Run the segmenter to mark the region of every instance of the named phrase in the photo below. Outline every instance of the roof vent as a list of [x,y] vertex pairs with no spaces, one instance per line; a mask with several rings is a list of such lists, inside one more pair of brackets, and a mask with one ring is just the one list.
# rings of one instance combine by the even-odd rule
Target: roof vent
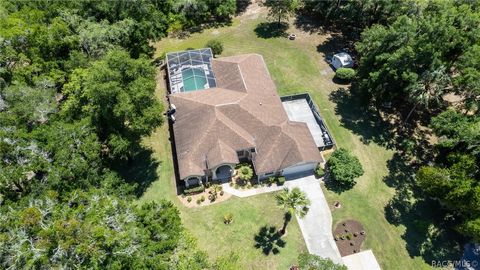
[[259,104],[261,107],[262,103],[262,102],[260,102]]

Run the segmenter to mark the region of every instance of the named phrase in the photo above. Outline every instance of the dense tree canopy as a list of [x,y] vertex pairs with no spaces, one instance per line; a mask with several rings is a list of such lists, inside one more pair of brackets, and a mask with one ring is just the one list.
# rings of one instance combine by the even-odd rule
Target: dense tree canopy
[[433,118],[432,123],[432,127],[436,135],[440,137],[437,146],[439,154],[435,164],[421,167],[416,174],[416,180],[419,186],[427,195],[436,199],[450,212],[459,217],[457,228],[459,231],[472,238],[476,241],[480,241],[480,168],[479,164],[480,156],[480,117],[473,115],[466,115],[451,109],[450,109]]
[[[0,241],[0,269],[41,269],[64,268],[97,269],[203,269],[210,267],[205,254],[197,250],[194,239],[186,234],[181,224],[177,209],[169,202],[149,203],[138,206],[133,203],[135,184],[118,172],[112,164],[122,164],[124,158],[131,160],[141,150],[140,139],[163,122],[163,108],[154,96],[155,84],[155,69],[149,56],[154,55],[150,43],[170,33],[216,20],[228,22],[236,10],[236,2],[211,0],[183,1],[184,5],[197,3],[206,7],[203,13],[179,11],[179,2],[170,0],[109,1],[105,0],[67,1],[28,1],[4,0],[0,6]],[[235,262],[225,260],[225,264],[235,267]]]
[[428,6],[416,17],[401,15],[389,26],[375,25],[363,32],[361,41],[356,45],[360,58],[360,62],[358,70],[358,88],[364,93],[377,105],[387,102],[392,102],[402,104],[409,104],[411,108],[427,110],[443,106],[442,97],[445,93],[453,92],[466,97],[469,104],[475,104],[478,100],[475,87],[478,83],[475,78],[475,68],[478,64],[478,60],[473,58],[476,54],[477,46],[480,41],[480,12],[466,4],[438,1],[440,2],[429,2]]
[[325,25],[336,24],[341,28],[347,27],[351,30],[362,29],[366,27],[370,27],[374,24],[386,24],[393,20],[398,16],[402,14],[413,14],[416,12],[415,8],[416,6],[412,4],[414,1],[364,0],[321,1],[312,0],[304,0],[303,11],[320,19]]
[[70,78],[70,82],[65,85],[63,92],[66,96],[62,111],[67,119],[71,120],[85,118],[89,118],[102,142],[105,141],[108,146],[107,152],[116,157],[125,157],[131,155],[133,143],[139,140],[142,135],[146,135],[155,127],[161,123],[162,108],[153,94],[155,89],[155,80],[154,82],[155,71],[146,58],[130,59],[126,51],[112,50],[101,60],[93,62],[91,66],[74,70]]
[[[207,266],[206,255],[193,250],[194,244],[185,234],[176,208],[170,203],[165,202],[145,204],[140,207],[132,206],[125,200],[96,191],[71,193],[68,200],[60,200],[55,192],[51,191],[25,205],[1,209],[0,239],[1,238],[0,260],[3,267],[18,269],[28,268],[41,269],[64,268],[99,269],[170,269],[186,263],[193,267],[188,269],[201,269]],[[192,252],[187,259],[184,255],[186,251]]]

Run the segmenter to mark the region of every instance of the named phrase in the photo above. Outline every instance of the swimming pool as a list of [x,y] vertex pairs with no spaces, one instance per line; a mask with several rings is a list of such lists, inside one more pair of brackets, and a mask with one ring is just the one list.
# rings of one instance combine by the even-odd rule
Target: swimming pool
[[197,68],[189,68],[183,71],[182,72],[182,77],[184,89],[182,90],[186,92],[193,91],[205,88],[205,84],[207,84],[207,79],[206,79],[204,70]]

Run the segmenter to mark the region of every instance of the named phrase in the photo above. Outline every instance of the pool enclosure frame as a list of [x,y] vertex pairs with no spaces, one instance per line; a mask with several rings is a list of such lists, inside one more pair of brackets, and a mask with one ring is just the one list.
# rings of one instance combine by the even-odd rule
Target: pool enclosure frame
[[332,149],[335,147],[335,142],[324,121],[320,114],[318,109],[311,97],[308,93],[302,93],[300,94],[296,94],[284,96],[281,96],[280,98],[282,102],[287,101],[291,101],[295,100],[304,99],[306,100],[314,116],[315,120],[319,126],[322,132],[327,134],[330,140],[328,142],[324,140],[325,145],[317,148],[321,151]]
[[[212,69],[211,60],[213,58],[213,54],[210,48],[204,48],[200,49],[190,50],[166,53],[166,61],[168,80],[168,88],[171,94],[177,93],[201,90],[216,87],[216,83],[215,76]],[[186,90],[184,83],[186,79],[193,79],[195,84],[195,89]],[[197,87],[197,77],[200,78],[205,79],[206,83],[204,86]],[[192,76],[187,78],[183,78],[184,71],[191,69],[192,71]],[[204,72],[204,76],[195,74],[195,69],[199,69]]]

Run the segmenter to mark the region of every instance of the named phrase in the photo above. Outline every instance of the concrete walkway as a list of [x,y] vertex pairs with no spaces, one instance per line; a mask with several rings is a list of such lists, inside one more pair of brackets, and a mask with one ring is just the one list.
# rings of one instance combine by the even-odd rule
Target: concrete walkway
[[309,252],[325,258],[329,258],[336,263],[342,263],[341,257],[332,235],[332,219],[331,212],[320,185],[320,180],[316,179],[313,175],[303,177],[286,181],[284,186],[277,186],[274,184],[269,187],[262,187],[255,189],[238,190],[228,185],[230,184],[223,184],[223,190],[236,196],[241,197],[247,197],[259,194],[277,191],[281,190],[286,187],[290,189],[296,187],[300,188],[305,193],[311,202],[310,210],[303,219],[297,218],[298,222]]
[[285,187],[287,187],[287,185],[281,186],[277,186],[276,184],[272,184],[269,188],[268,186],[256,188],[248,189],[242,189],[244,190],[239,189],[235,189],[235,188],[230,186],[229,183],[224,183],[223,185],[222,183],[223,189],[224,191],[238,197],[248,197],[264,193],[267,193],[281,190]]

